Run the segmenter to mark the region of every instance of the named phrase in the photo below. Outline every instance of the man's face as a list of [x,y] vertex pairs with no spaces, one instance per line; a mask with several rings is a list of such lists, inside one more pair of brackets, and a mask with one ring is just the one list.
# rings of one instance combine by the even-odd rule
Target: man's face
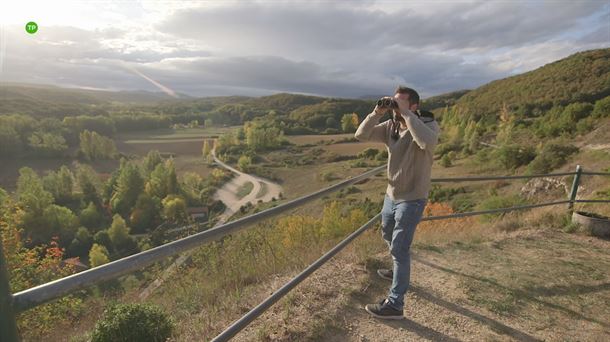
[[412,111],[416,109],[417,105],[411,105],[411,104],[409,100],[409,94],[405,94],[397,93],[393,96],[395,100],[398,104],[400,112],[405,113],[406,113],[407,109]]

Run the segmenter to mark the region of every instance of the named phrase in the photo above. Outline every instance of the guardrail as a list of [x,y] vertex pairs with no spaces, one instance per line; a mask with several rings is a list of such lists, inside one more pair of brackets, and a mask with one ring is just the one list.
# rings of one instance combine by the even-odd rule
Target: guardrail
[[[219,239],[226,235],[240,231],[252,224],[277,215],[333,192],[371,177],[386,169],[384,164],[362,174],[313,193],[260,212],[219,226],[106,264],[47,283],[14,294],[10,292],[8,277],[2,246],[0,240],[0,341],[18,341],[19,337],[14,315],[85,287],[107,280],[112,279],[141,268],[168,257]],[[378,214],[370,220],[264,301],[216,337],[213,341],[226,341],[240,331],[299,283],[346,246],[350,242],[376,222],[381,215]],[[574,172],[556,173],[516,176],[499,176],[444,178],[433,178],[430,182],[451,182],[530,178],[575,175],[569,200],[462,213],[448,215],[423,217],[421,221],[436,220],[526,209],[568,203],[568,209],[572,209],[574,203],[585,202],[599,202],[610,203],[610,200],[576,200],[576,195],[581,175],[610,175],[604,172],[584,172],[579,164]]]

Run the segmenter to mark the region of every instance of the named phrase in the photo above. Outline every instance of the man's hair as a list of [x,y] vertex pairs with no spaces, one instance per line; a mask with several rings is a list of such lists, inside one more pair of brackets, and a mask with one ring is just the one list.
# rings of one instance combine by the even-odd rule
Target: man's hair
[[419,95],[414,89],[404,86],[398,86],[396,89],[395,94],[399,93],[400,94],[408,94],[409,96],[409,100],[410,104],[419,104],[420,99]]

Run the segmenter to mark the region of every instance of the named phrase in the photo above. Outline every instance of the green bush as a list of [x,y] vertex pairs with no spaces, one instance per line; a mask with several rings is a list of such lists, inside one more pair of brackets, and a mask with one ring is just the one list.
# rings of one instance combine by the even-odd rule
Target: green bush
[[[476,209],[481,211],[485,210],[489,210],[503,208],[507,208],[526,204],[526,201],[518,195],[505,196],[499,195],[494,195],[496,196],[491,196],[485,199],[477,205]],[[500,213],[485,214],[481,216],[482,222],[489,222],[493,217],[503,216],[506,212],[498,212]]]
[[501,166],[507,169],[514,169],[522,165],[526,165],[532,161],[536,156],[534,147],[528,146],[524,147],[517,145],[505,145],[493,151],[492,155]]
[[323,172],[321,175],[322,180],[327,181],[332,181],[339,178],[332,172],[328,171],[327,172]]
[[428,198],[432,202],[445,202],[450,200],[457,194],[462,193],[466,193],[465,187],[450,188],[452,187],[443,187],[437,184],[433,184],[430,190]]
[[597,118],[610,117],[610,96],[609,96],[597,101],[596,102],[594,108],[592,112],[592,117]]
[[442,166],[446,168],[446,167],[450,167],[452,165],[451,160],[451,159],[448,154],[445,154],[441,159],[440,163],[441,165]]
[[375,159],[379,161],[382,161],[387,160],[388,156],[388,154],[387,150],[383,150],[376,155]]
[[358,154],[358,157],[362,159],[373,159],[378,155],[379,151],[378,149],[372,148],[367,148]]
[[442,143],[438,144],[435,149],[434,153],[441,156],[452,151],[460,151],[462,148],[462,144],[458,141],[451,141],[453,142]]
[[474,200],[470,194],[456,194],[452,196],[451,202],[452,210],[457,213],[467,212],[472,210],[475,206]]
[[528,165],[527,172],[530,174],[547,173],[563,165],[567,160],[570,155],[579,151],[577,147],[568,145],[564,145],[553,143],[544,146],[536,158]]
[[166,341],[171,335],[174,329],[174,321],[158,307],[148,304],[115,304],[105,310],[102,319],[97,322],[91,337],[91,342],[148,341]]

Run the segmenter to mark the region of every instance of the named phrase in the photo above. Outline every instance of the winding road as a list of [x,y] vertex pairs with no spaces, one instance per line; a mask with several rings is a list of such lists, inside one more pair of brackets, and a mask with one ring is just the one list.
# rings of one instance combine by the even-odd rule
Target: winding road
[[[226,206],[225,211],[219,216],[215,227],[219,226],[225,223],[244,205],[251,203],[255,206],[260,199],[264,202],[269,202],[274,198],[279,200],[279,196],[282,191],[282,187],[278,184],[265,179],[242,172],[234,168],[218,159],[215,153],[215,144],[211,152],[215,163],[238,175],[217,190],[213,197],[216,200],[221,200]],[[139,296],[140,300],[145,300],[180,266],[189,259],[195,249],[183,253],[171,264],[163,271],[161,275],[145,288],[141,291]],[[237,195],[240,188],[249,182],[253,184],[252,190],[245,196],[240,199]],[[261,195],[260,193],[264,186],[266,191]]]

